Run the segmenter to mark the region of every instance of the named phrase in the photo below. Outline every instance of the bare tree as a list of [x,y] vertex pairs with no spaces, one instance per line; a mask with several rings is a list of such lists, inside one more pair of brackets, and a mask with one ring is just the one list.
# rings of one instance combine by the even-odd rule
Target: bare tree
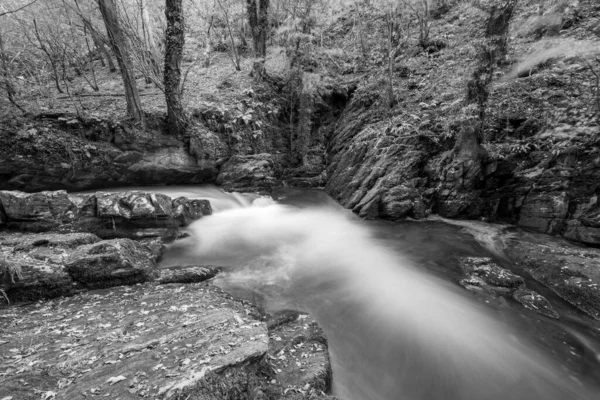
[[135,122],[143,122],[144,120],[139,93],[137,88],[132,64],[129,55],[126,41],[120,27],[117,12],[116,5],[114,0],[98,0],[98,2],[110,41],[111,46],[116,57],[120,68],[125,90],[128,113]]
[[8,99],[10,103],[21,111],[25,113],[25,109],[20,105],[19,105],[15,99],[15,94],[16,92],[12,80],[10,72],[9,59],[6,52],[2,35],[2,31],[0,29],[0,59],[1,75],[3,79],[2,83],[6,92]]
[[173,134],[182,134],[186,128],[187,122],[181,100],[181,92],[180,88],[181,76],[181,61],[184,44],[184,28],[185,24],[182,4],[182,0],[166,0],[166,6],[165,11],[167,23],[164,74],[164,85],[167,108],[169,131]]
[[230,45],[231,49],[229,54],[232,61],[236,70],[239,71],[241,70],[240,63],[240,58],[239,53],[236,46],[233,33],[230,22],[229,13],[226,7],[222,4],[221,0],[216,0],[223,13],[225,20],[226,25],[228,32],[228,36],[230,40]]

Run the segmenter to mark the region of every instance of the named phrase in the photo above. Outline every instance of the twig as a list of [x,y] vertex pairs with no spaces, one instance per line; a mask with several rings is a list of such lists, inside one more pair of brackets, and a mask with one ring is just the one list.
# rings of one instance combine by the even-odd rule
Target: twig
[[33,1],[15,10],[8,11],[1,13],[0,12],[0,17],[17,12],[37,2],[39,0],[33,0]]
[[[76,96],[83,97],[123,97],[126,95],[123,93],[91,93],[87,94],[80,94]],[[143,96],[161,95],[158,93],[141,93],[138,95]],[[69,96],[59,96],[61,97],[56,97],[56,99],[60,100],[69,98]]]

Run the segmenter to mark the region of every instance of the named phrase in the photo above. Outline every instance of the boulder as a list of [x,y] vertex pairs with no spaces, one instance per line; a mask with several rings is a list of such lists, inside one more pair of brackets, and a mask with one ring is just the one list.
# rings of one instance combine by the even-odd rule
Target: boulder
[[65,266],[73,279],[89,288],[99,288],[127,284],[141,283],[155,279],[158,275],[155,261],[143,245],[130,239],[122,239],[103,240],[94,244],[79,246],[66,260]]
[[0,264],[5,263],[5,268],[0,267],[0,284],[0,288],[6,291],[8,298],[12,301],[29,301],[52,298],[72,294],[79,286],[74,282],[64,264],[69,254],[78,246],[95,243],[101,240],[97,236],[86,233],[58,234],[41,234],[2,232],[0,236]]

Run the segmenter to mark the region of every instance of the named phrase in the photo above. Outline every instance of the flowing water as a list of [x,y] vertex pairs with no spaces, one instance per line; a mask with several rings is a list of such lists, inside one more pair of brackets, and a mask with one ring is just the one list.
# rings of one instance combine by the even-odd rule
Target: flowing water
[[[211,198],[215,213],[188,226],[189,236],[174,243],[164,257],[163,265],[214,264],[230,267],[215,282],[233,295],[253,300],[269,312],[292,309],[309,313],[319,322],[328,337],[333,373],[333,393],[345,400],[430,400],[510,400],[599,399],[598,325],[556,297],[548,290],[526,276],[527,285],[547,296],[561,316],[558,322],[528,311],[510,300],[482,301],[457,285],[460,275],[457,259],[461,256],[489,256],[503,266],[523,275],[502,253],[502,248],[519,233],[513,228],[473,222],[449,221],[406,222],[398,223],[361,221],[321,192],[313,191],[283,190],[274,194],[275,200],[263,197],[226,194],[214,189],[184,189],[190,197]],[[172,195],[184,194],[180,188],[170,188],[166,193]]]

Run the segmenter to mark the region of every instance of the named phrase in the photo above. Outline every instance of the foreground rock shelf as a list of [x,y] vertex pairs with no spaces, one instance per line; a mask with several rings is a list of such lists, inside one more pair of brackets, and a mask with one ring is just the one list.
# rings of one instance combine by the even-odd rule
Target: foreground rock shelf
[[240,399],[270,398],[275,399],[330,398],[322,393],[332,385],[325,337],[309,316],[296,314],[286,320],[267,324],[251,304],[236,300],[208,282],[187,284],[148,284],[91,291],[71,297],[23,306],[13,306],[0,309],[0,398],[23,399],[67,399],[105,397],[113,399],[168,399],[175,398],[202,399],[208,394],[216,399],[225,398],[233,393],[242,393]]
[[15,399],[40,398],[41,393],[53,392],[56,398],[71,399],[95,395],[113,398],[172,397],[179,390],[197,383],[208,371],[219,371],[244,362],[253,362],[264,356],[269,348],[266,324],[257,320],[253,306],[236,301],[218,289],[207,284],[171,285],[142,285],[90,292],[66,299],[62,299],[20,307],[11,307],[0,310],[2,359],[0,374],[0,399],[10,395]]

